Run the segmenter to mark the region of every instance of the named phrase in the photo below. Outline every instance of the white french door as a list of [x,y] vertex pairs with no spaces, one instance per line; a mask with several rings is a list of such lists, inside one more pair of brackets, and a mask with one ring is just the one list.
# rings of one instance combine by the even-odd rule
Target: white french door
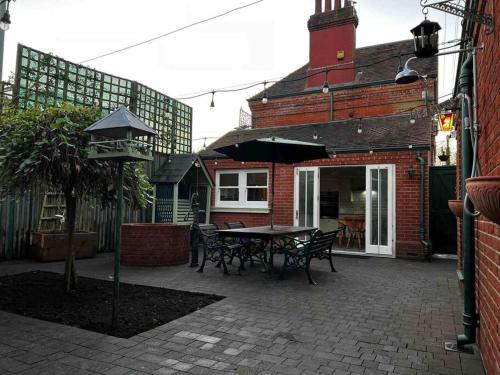
[[301,167],[295,169],[294,207],[294,226],[311,227],[319,228],[319,167]]
[[366,233],[366,253],[382,255],[394,255],[394,218],[395,214],[394,205],[394,194],[395,186],[393,165],[370,165],[366,167]]

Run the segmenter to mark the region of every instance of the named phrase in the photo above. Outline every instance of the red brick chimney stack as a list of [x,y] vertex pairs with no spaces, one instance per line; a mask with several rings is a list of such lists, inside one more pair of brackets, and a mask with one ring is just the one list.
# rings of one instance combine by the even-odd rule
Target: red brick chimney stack
[[[325,4],[324,11],[322,11],[322,0],[316,0],[316,13],[310,17],[308,24],[308,28],[310,32],[310,55],[308,76],[317,72],[322,72],[328,69],[332,69],[328,75],[328,81],[330,85],[344,83],[353,82],[355,77],[354,64],[354,54],[356,47],[356,28],[358,24],[358,18],[354,6],[350,0],[345,0],[343,8],[341,0],[335,0],[333,11],[332,8],[332,0],[325,0]],[[307,78],[307,87],[313,88],[318,87],[322,87],[325,79],[325,75],[320,73]]]

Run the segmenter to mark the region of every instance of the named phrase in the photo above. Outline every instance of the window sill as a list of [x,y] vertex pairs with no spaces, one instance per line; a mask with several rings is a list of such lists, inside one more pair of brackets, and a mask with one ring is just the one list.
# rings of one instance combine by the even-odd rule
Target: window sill
[[210,211],[215,213],[219,212],[232,213],[250,213],[263,214],[267,214],[271,211],[270,210],[269,208],[253,208],[247,207],[249,208],[241,207],[212,207]]

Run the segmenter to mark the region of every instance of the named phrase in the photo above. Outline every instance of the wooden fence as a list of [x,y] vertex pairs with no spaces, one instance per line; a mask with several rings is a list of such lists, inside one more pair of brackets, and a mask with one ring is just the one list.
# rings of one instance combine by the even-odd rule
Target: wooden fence
[[[44,190],[40,188],[17,196],[0,193],[0,260],[9,259],[18,259],[28,257],[31,241],[31,233],[37,229],[40,214],[45,194]],[[78,208],[76,228],[83,231],[94,231],[98,233],[98,251],[112,251],[114,247],[115,221],[115,212],[114,207],[103,208],[94,201],[80,203]],[[146,222],[151,222],[151,208],[133,210],[125,205],[123,223]]]

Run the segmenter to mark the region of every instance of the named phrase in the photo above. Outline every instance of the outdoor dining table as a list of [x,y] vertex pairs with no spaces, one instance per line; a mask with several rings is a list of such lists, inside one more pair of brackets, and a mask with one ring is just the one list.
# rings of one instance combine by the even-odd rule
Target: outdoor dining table
[[216,232],[222,237],[231,238],[254,239],[262,240],[262,247],[265,248],[270,242],[269,253],[269,262],[268,260],[269,267],[272,271],[273,265],[273,257],[275,250],[279,251],[279,247],[275,247],[276,242],[286,237],[296,237],[307,234],[313,233],[318,228],[309,227],[274,225],[271,230],[271,226],[248,227],[242,228],[217,230]]

